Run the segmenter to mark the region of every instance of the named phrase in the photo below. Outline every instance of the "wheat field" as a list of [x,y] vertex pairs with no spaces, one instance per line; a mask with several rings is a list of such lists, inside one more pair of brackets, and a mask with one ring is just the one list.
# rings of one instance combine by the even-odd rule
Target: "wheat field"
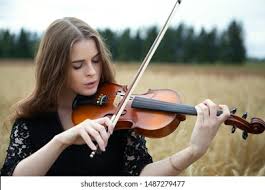
[[[237,107],[237,115],[241,116],[245,111],[249,112],[248,121],[253,117],[257,117],[265,119],[265,68],[264,64],[260,65],[247,64],[242,66],[218,65],[187,65],[179,64],[177,65],[150,63],[135,92],[136,93],[143,93],[150,89],[172,89],[178,92],[181,96],[182,103],[188,104],[193,106],[208,98],[219,104],[227,104],[230,108]],[[247,140],[241,139],[242,131],[238,130],[233,134],[231,134],[231,126],[222,125],[206,154],[199,160],[194,163],[180,174],[184,176],[239,176],[246,175],[248,176],[265,175],[265,133],[257,135],[250,134]],[[0,168],[2,167],[6,154],[6,150],[9,143],[10,128],[6,130],[2,125],[5,118],[11,105],[31,92],[34,87],[34,66],[31,60],[0,60],[0,119],[1,123],[0,132]],[[188,115],[186,121],[182,122],[174,132],[165,138],[157,139],[146,139],[149,152],[153,156],[154,161],[162,159],[173,154],[187,146],[196,118]],[[131,63],[129,64],[115,63],[117,81],[121,84],[129,84],[139,67],[139,63]]]

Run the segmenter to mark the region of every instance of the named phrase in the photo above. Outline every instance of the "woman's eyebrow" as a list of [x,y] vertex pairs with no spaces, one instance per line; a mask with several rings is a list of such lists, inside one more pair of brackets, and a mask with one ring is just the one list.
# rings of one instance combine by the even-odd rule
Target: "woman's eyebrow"
[[85,59],[81,59],[79,60],[75,60],[70,63],[73,63],[81,62],[85,61]]
[[[82,62],[86,60],[84,59],[79,59],[81,60],[76,60],[70,62],[73,63]],[[95,58],[100,55],[99,51],[97,54],[92,57],[92,59]]]
[[97,54],[92,57],[94,58],[96,57],[99,56],[100,53],[98,52]]

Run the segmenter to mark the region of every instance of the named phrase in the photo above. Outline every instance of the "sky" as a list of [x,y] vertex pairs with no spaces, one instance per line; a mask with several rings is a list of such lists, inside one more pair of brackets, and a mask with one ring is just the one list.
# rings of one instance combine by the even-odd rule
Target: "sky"
[[[18,31],[22,27],[33,32],[44,32],[50,23],[56,19],[68,16],[76,17],[83,20],[93,27],[102,29],[106,28],[110,28],[115,31],[120,31],[126,28],[139,29],[144,29],[154,25],[161,27],[165,21],[174,5],[175,0],[84,0],[0,0],[0,28],[9,29],[14,32]],[[197,32],[203,27],[207,30],[211,30],[214,26],[220,31],[226,29],[231,20],[235,19],[243,24],[245,41],[248,57],[265,58],[265,0],[183,0],[169,26],[173,27],[181,23],[194,27]]]

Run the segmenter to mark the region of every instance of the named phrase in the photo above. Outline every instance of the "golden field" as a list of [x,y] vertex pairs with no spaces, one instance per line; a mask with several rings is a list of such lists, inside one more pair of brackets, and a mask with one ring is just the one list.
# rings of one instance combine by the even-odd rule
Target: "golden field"
[[[238,107],[237,115],[242,115],[245,111],[249,112],[248,121],[253,117],[265,118],[265,65],[252,65],[250,64],[241,66],[215,65],[183,65],[156,64],[150,63],[135,93],[141,93],[145,92],[149,89],[172,89],[180,93],[183,104],[195,105],[208,98],[219,104],[226,104],[230,107]],[[250,135],[246,141],[241,138],[242,131],[238,130],[233,134],[231,134],[231,127],[222,125],[216,137],[205,155],[199,160],[186,169],[181,175],[204,176],[211,176],[215,175],[228,176],[249,175],[247,176],[265,175],[265,133],[257,135]],[[9,140],[10,130],[4,130],[2,126],[3,121],[7,115],[11,105],[31,92],[34,87],[34,66],[31,61],[16,61],[0,60],[0,119],[1,123],[0,144],[0,169],[4,161]],[[174,133],[164,138],[158,139],[147,139],[147,145],[150,153],[155,161],[162,159],[179,151],[188,144],[195,121],[196,117],[188,116],[186,121],[181,123]],[[126,84],[130,83],[138,68],[140,63],[128,64],[116,63],[116,77],[118,81]]]

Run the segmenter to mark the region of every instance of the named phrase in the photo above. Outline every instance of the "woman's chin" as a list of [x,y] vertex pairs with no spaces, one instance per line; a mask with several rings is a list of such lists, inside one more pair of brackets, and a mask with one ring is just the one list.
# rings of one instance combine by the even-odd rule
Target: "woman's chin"
[[97,92],[97,88],[92,88],[94,89],[89,89],[83,90],[78,94],[85,96],[89,96],[93,95]]

